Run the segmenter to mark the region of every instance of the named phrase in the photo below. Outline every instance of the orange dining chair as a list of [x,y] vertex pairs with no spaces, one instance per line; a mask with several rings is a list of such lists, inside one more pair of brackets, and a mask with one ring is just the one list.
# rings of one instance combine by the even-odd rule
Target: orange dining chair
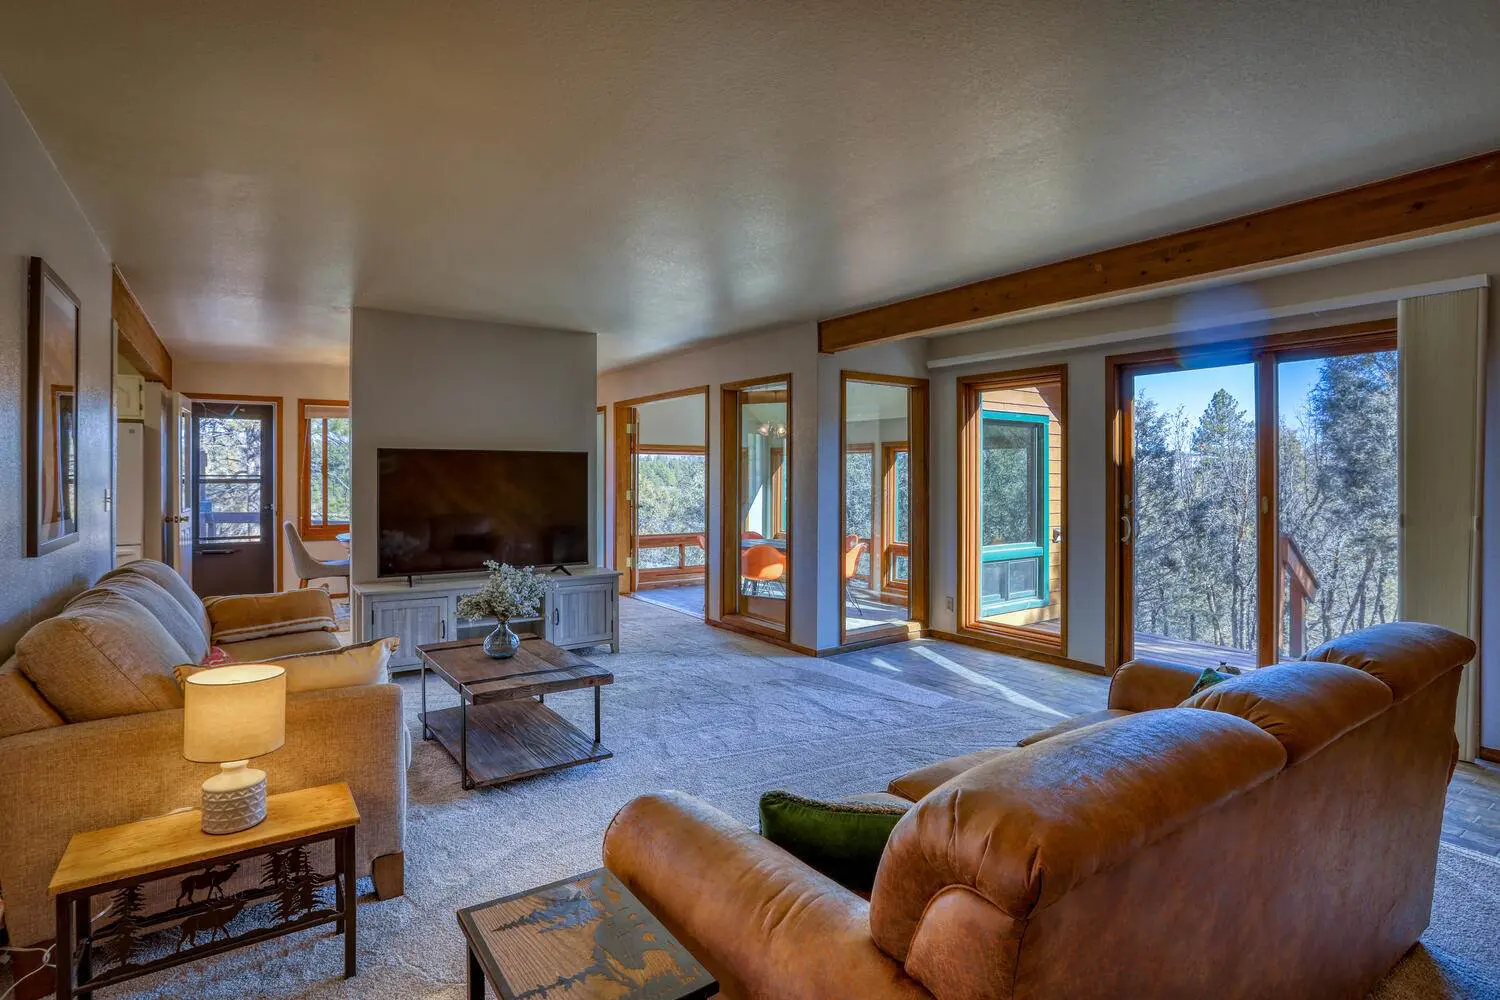
[[852,580],[857,576],[860,558],[868,550],[868,543],[861,540],[856,535],[850,535],[846,540],[847,546],[843,561],[843,575],[846,585],[845,589],[849,599],[854,605],[857,610],[864,611],[851,585]]
[[786,554],[772,545],[763,544],[749,547],[741,553],[741,577],[752,582],[752,594],[758,594],[761,584],[782,581],[786,570]]

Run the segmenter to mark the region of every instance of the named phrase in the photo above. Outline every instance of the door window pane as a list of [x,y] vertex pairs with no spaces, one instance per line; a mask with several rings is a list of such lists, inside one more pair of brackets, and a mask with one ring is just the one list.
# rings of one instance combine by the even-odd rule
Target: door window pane
[[1279,657],[1295,658],[1322,643],[1352,630],[1398,618],[1398,356],[1395,350],[1281,362],[1277,366],[1278,452],[1278,560],[1280,613]]
[[1257,515],[1259,504],[1256,458],[1255,368],[1249,363],[1135,376],[1133,396],[1134,470],[1130,528],[1133,532],[1135,654],[1195,664],[1255,665],[1257,642]]
[[844,393],[845,486],[840,570],[844,601],[844,634],[905,622],[910,618],[907,582],[909,574],[909,484],[903,482],[909,465],[897,459],[909,449],[911,389],[904,385],[846,379]]
[[790,456],[790,386],[784,382],[772,382],[737,390],[736,402],[738,451],[739,571],[738,612],[785,630],[788,626],[787,586],[790,569],[787,555],[790,532],[791,463]]
[[262,497],[260,482],[205,482],[200,485],[201,497],[197,521],[199,538],[205,540],[232,538],[247,540],[259,540],[260,533]]
[[221,417],[205,416],[198,420],[199,443],[198,448],[199,476],[210,478],[240,478],[255,479],[261,476],[262,422],[257,418]]

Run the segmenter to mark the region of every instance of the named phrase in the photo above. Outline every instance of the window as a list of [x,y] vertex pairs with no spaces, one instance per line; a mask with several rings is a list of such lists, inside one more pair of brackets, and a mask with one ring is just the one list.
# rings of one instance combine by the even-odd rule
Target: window
[[301,476],[300,505],[300,530],[304,539],[330,539],[347,530],[350,522],[352,436],[348,405],[345,401],[299,399],[300,430],[299,445]]
[[1065,524],[1066,518],[1066,368],[1052,367],[960,379],[962,423],[960,454],[960,540],[959,629],[1021,647],[1060,654],[1066,650]]
[[643,445],[636,455],[637,570],[642,580],[674,579],[681,576],[700,577],[705,563],[704,542],[705,523],[706,455],[703,448],[674,448],[670,450]]
[[722,427],[724,455],[738,455],[738,461],[724,468],[721,501],[725,525],[722,605],[725,614],[747,621],[758,628],[781,634],[788,633],[791,580],[792,512],[791,394],[790,375],[721,386],[724,421]]

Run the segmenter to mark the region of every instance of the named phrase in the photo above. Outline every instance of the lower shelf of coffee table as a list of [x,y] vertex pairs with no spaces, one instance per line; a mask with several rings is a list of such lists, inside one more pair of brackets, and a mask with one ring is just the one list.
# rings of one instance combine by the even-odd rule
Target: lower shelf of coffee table
[[[494,785],[612,757],[611,752],[539,702],[529,699],[478,704],[468,707],[468,777],[475,786]],[[461,707],[428,712],[424,720],[438,742],[451,754],[456,762],[460,760]]]

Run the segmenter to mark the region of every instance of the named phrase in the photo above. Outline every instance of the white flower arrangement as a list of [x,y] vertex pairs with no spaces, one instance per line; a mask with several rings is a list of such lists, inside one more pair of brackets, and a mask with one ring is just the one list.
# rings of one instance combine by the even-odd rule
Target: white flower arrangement
[[547,579],[533,570],[520,568],[487,560],[484,565],[490,572],[489,578],[479,591],[460,597],[457,604],[457,616],[467,619],[495,618],[502,622],[535,617],[539,613],[548,585]]

